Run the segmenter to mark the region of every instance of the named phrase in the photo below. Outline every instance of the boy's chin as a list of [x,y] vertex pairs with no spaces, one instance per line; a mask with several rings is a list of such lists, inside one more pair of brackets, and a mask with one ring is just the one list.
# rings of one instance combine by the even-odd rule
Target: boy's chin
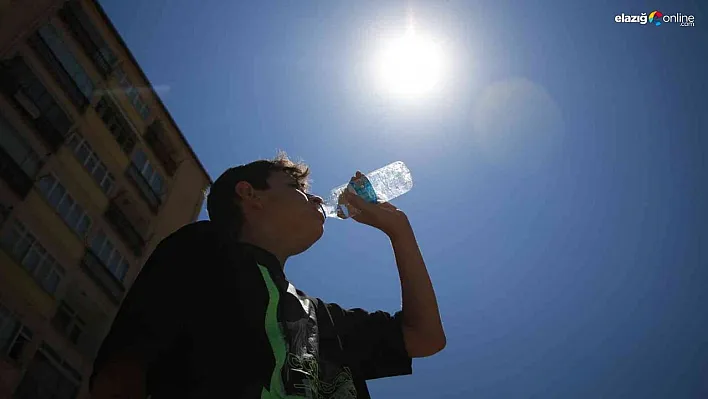
[[293,254],[294,255],[300,254],[300,253],[304,252],[314,245],[322,236],[324,232],[324,228],[322,227],[316,235],[307,240],[303,240],[302,244],[298,250],[297,253]]

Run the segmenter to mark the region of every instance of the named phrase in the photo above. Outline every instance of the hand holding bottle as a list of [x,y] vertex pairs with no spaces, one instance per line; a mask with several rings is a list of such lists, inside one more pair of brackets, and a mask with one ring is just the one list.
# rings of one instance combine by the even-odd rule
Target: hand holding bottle
[[[340,203],[346,204],[353,219],[358,222],[379,229],[390,237],[411,228],[407,217],[405,213],[390,203],[386,202],[371,203],[361,197],[350,190],[346,190],[341,194]],[[351,183],[356,186],[361,181],[367,177],[357,171],[355,176],[351,178]]]
[[351,179],[349,183],[332,189],[329,195],[325,197],[322,207],[326,216],[331,218],[346,219],[353,216],[354,209],[350,209],[343,194],[347,191],[351,192],[359,196],[366,202],[375,204],[389,201],[409,191],[414,186],[410,171],[403,162],[397,161],[364,175],[359,172]]

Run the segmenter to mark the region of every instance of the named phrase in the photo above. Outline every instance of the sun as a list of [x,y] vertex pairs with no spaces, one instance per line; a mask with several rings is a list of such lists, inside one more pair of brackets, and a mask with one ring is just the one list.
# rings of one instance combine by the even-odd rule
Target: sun
[[440,82],[443,63],[443,58],[440,46],[429,37],[417,33],[413,26],[409,26],[406,33],[402,36],[383,43],[378,61],[378,73],[379,86],[392,94],[407,97],[419,97],[432,91],[438,86]]

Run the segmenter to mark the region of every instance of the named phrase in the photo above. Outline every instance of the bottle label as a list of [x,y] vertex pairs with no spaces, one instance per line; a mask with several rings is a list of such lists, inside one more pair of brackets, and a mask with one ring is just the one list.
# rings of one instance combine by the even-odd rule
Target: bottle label
[[376,194],[369,180],[366,176],[362,175],[360,178],[354,179],[349,183],[348,188],[354,191],[355,194],[370,203],[377,203],[378,199]]
[[[369,180],[365,175],[360,178],[351,180],[347,186],[346,190],[355,194],[370,203],[378,203],[378,198],[374,189]],[[346,219],[357,215],[360,211],[349,204],[343,202],[341,195],[340,196],[339,202],[336,207],[336,215],[341,219]]]

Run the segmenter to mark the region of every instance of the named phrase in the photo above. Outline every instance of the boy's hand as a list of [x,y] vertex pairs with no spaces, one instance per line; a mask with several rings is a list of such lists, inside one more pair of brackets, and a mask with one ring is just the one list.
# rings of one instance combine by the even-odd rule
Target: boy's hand
[[[391,204],[386,202],[374,204],[367,202],[355,194],[345,190],[344,199],[357,210],[352,217],[356,221],[370,226],[380,230],[392,238],[401,233],[411,229],[410,223],[405,213]],[[363,175],[357,171],[356,175],[353,179],[359,178]]]

